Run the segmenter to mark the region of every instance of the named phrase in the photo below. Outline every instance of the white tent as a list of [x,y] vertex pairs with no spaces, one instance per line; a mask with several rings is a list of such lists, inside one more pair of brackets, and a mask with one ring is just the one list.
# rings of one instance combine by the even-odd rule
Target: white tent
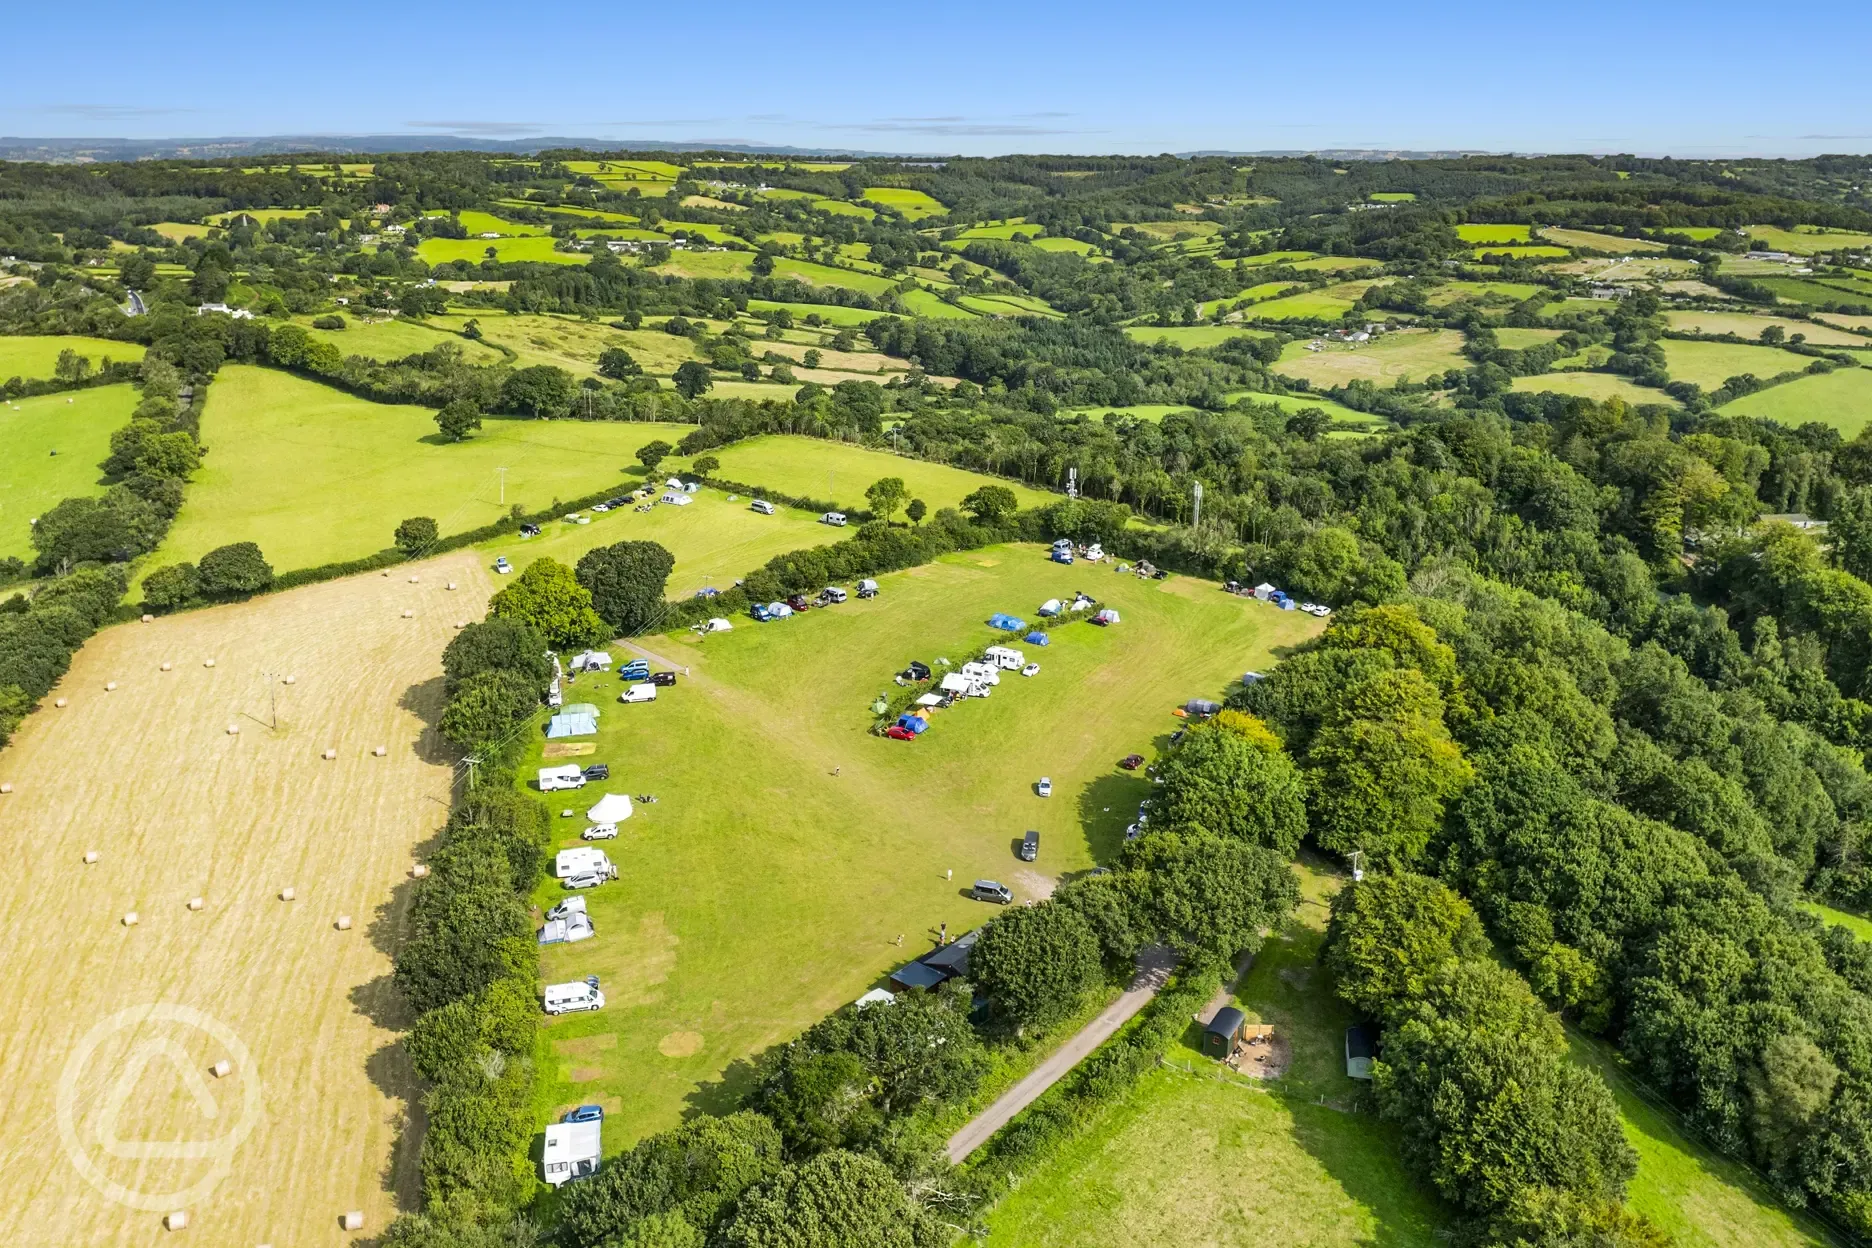
[[856,1000],[855,1004],[859,1009],[863,1009],[870,1005],[879,1004],[892,1004],[895,1000],[895,995],[887,990],[880,988],[874,988]]
[[732,624],[726,618],[718,617],[712,617],[706,622],[705,631],[711,633],[728,631],[732,630]]
[[944,675],[940,684],[941,690],[948,693],[967,694],[973,686],[974,682],[962,674],[952,672]]
[[632,801],[628,795],[607,793],[592,807],[586,812],[588,821],[595,824],[618,823],[630,818],[633,813]]

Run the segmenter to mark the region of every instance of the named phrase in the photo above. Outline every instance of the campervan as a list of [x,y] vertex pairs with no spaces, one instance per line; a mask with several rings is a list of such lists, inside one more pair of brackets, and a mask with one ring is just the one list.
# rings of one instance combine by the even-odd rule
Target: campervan
[[578,846],[557,851],[554,862],[554,877],[564,880],[584,872],[593,871],[609,876],[615,874],[615,868],[604,851],[594,847]]
[[773,515],[776,510],[773,504],[765,500],[757,499],[750,504],[750,509],[758,514]]
[[619,695],[618,702],[627,704],[653,702],[657,697],[657,686],[652,683],[646,682],[632,685]]
[[595,985],[584,981],[546,985],[543,996],[545,1012],[551,1015],[580,1011],[601,1009],[605,1003],[604,995]]
[[961,675],[978,683],[990,685],[999,685],[999,669],[990,663],[971,662],[963,664],[959,670]]
[[588,782],[582,771],[577,765],[538,768],[537,777],[538,788],[542,792],[581,788]]
[[1026,662],[1021,651],[1002,646],[990,646],[984,653],[985,661],[1000,669],[1011,671],[1019,670]]
[[847,523],[847,518],[844,513],[834,511],[823,514],[821,518],[822,523],[835,527],[845,527]]

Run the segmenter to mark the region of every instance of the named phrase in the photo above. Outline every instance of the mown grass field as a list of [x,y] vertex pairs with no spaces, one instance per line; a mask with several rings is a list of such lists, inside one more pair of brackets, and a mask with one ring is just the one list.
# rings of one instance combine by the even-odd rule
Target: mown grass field
[[796,324],[802,324],[807,316],[816,314],[827,324],[837,327],[849,326],[858,327],[878,318],[880,313],[872,310],[832,305],[797,303],[786,303],[763,300],[750,300],[748,306],[750,312],[768,312],[784,309],[792,315]]
[[865,508],[864,491],[880,478],[897,476],[905,481],[912,497],[922,498],[932,512],[946,506],[958,506],[963,497],[986,484],[1002,485],[1014,492],[1023,508],[1053,502],[1060,497],[1011,481],[986,477],[965,470],[840,443],[784,436],[758,437],[710,452],[722,463],[715,476],[797,496],[835,500],[843,509]]
[[1521,350],[1551,342],[1560,337],[1563,331],[1546,329],[1502,327],[1493,330],[1498,344],[1502,349]]
[[1357,294],[1335,293],[1332,287],[1274,298],[1253,304],[1243,310],[1243,315],[1251,320],[1325,319],[1336,320],[1352,308]]
[[590,254],[581,252],[562,252],[554,250],[555,240],[549,237],[532,236],[491,239],[470,238],[463,240],[436,238],[425,238],[417,247],[418,254],[427,264],[436,265],[457,261],[479,264],[491,248],[501,263],[535,262],[582,265],[590,260]]
[[[1675,330],[1708,334],[1733,334],[1746,339],[1757,339],[1762,330],[1770,326],[1778,326],[1786,335],[1803,334],[1807,343],[1818,346],[1872,347],[1872,337],[1848,332],[1836,325],[1745,313],[1682,310],[1664,312],[1667,323]],[[1843,322],[1852,318],[1834,318]]]
[[1522,245],[1484,245],[1471,250],[1471,256],[1479,261],[1490,256],[1506,256],[1513,259],[1533,260],[1546,259],[1564,259],[1571,254],[1566,248],[1542,244]]
[[141,360],[145,351],[143,344],[76,335],[0,335],[0,382],[15,376],[29,380],[52,378],[59,355],[67,348],[90,360],[93,370],[100,369],[106,359],[120,362]]
[[1454,1218],[1402,1164],[1397,1131],[1369,1110],[1362,1085],[1343,1074],[1343,1029],[1358,1020],[1334,996],[1317,960],[1335,876],[1302,864],[1303,903],[1282,930],[1270,936],[1232,1001],[1254,1022],[1270,1023],[1291,1048],[1292,1062],[1282,1079],[1262,1082],[1231,1075],[1196,1049],[1194,1024],[1164,1055],[1178,1069],[1160,1067],[1020,1183],[988,1216],[988,1244],[1019,1248],[1081,1245],[1294,1244],[1320,1248],[1382,1244],[1403,1248],[1433,1248]]
[[1730,377],[1747,373],[1765,380],[1786,372],[1797,372],[1806,368],[1811,361],[1806,357],[1774,347],[1713,342],[1667,339],[1662,342],[1669,374],[1673,380],[1689,380],[1709,390],[1719,387]]
[[1530,226],[1523,224],[1498,224],[1478,223],[1457,225],[1455,231],[1459,240],[1475,244],[1525,243],[1530,240]]
[[1872,316],[1847,314],[1825,313],[1818,313],[1816,318],[1833,325],[1872,331]]
[[459,213],[460,222],[472,239],[479,234],[491,232],[510,237],[535,237],[550,236],[550,231],[543,227],[511,221],[483,211],[465,210]]
[[[1371,425],[1378,423],[1374,417],[1323,398],[1311,395],[1281,395],[1243,391],[1236,391],[1223,396],[1230,402],[1247,399],[1260,404],[1276,406],[1290,412],[1311,408],[1321,409],[1337,422]],[[1172,413],[1192,411],[1188,404],[1160,404],[1123,407],[1092,407],[1062,410],[1062,415],[1078,415],[1097,420],[1109,413],[1131,418],[1157,421]]]
[[32,558],[30,522],[63,498],[103,493],[99,464],[110,454],[110,434],[127,423],[140,395],[128,384],[0,402],[0,496],[0,557]]
[[1735,400],[1720,409],[1724,414],[1743,415],[1773,420],[1792,428],[1811,421],[1831,425],[1847,439],[1855,438],[1872,420],[1872,370],[1857,368],[1839,370],[1830,374],[1807,377]]
[[[654,794],[608,846],[622,878],[587,894],[597,939],[542,951],[546,982],[598,973],[609,1000],[603,1012],[548,1021],[541,1051],[551,1104],[605,1103],[610,1151],[674,1123],[687,1106],[719,1106],[745,1076],[744,1060],[791,1036],[929,946],[939,923],[964,932],[993,913],[961,895],[975,877],[1001,878],[1025,898],[1044,893],[1060,875],[1112,857],[1147,782],[1114,766],[1131,749],[1149,753],[1173,728],[1172,705],[1222,686],[1320,628],[1320,622],[1224,595],[1213,584],[1182,578],[1146,583],[1099,566],[1059,568],[1035,545],[965,553],[880,579],[883,595],[764,626],[742,617],[729,634],[646,638],[645,647],[690,672],[650,705],[618,706],[615,678],[580,678],[566,694],[603,708],[595,760],[612,764],[613,780],[552,801],[582,811],[604,791]],[[1031,614],[1040,601],[1078,588],[1098,594],[1120,609],[1124,622],[1107,630],[1078,622],[1055,633],[1034,679],[1009,676],[990,698],[943,712],[914,744],[869,737],[869,702],[910,658],[961,657],[994,636],[982,621],[995,609]],[[1042,832],[1040,860],[1022,865],[1011,848],[1028,827]],[[577,844],[578,819],[557,822],[558,845]],[[1054,779],[1055,797],[1038,799],[1030,787],[1043,774]],[[547,883],[535,899],[548,904],[562,894]]]
[[1513,388],[1518,391],[1559,393],[1592,399],[1601,402],[1616,397],[1634,405],[1649,404],[1677,406],[1676,401],[1662,390],[1640,386],[1620,375],[1592,372],[1551,372],[1546,374],[1514,378]]
[[[612,346],[627,349],[640,366],[653,375],[669,376],[681,362],[700,358],[691,339],[666,333],[659,328],[645,328],[633,331],[616,329],[604,323],[548,314],[483,314],[477,311],[474,315],[453,314],[431,318],[434,324],[456,331],[469,319],[477,319],[486,342],[502,345],[515,353],[517,366],[544,364],[561,367],[577,375],[591,374],[602,351]],[[721,323],[710,323],[711,329],[720,330]]]
[[1360,379],[1384,383],[1400,377],[1422,378],[1430,373],[1469,366],[1463,354],[1463,336],[1460,331],[1439,329],[1426,331],[1408,330],[1386,334],[1357,347],[1329,342],[1319,351],[1309,351],[1307,342],[1289,342],[1274,370],[1284,376],[1303,378],[1322,389]]
[[1857,250],[1872,250],[1872,235],[1843,231],[1822,230],[1818,227],[1798,227],[1793,230],[1773,226],[1758,225],[1745,228],[1750,239],[1767,243],[1771,249],[1802,255],[1810,255],[1825,251],[1850,249]]
[[[676,441],[682,426],[487,419],[483,429],[460,445],[441,443],[430,408],[372,403],[285,373],[253,366],[227,365],[221,370],[203,408],[202,441],[212,449],[190,485],[182,512],[148,567],[195,559],[211,548],[237,541],[256,541],[277,572],[369,555],[390,545],[393,529],[404,518],[427,515],[437,520],[444,536],[496,521],[517,503],[532,511],[616,484],[621,492],[636,484],[634,450],[652,440]],[[507,467],[503,504],[497,467]]]
[[1668,245],[1647,240],[1638,240],[1592,231],[1551,227],[1541,231],[1539,237],[1562,247],[1592,250],[1619,255],[1641,253],[1658,253],[1668,250]]
[[863,191],[863,198],[890,207],[911,221],[946,214],[948,210],[940,201],[920,190],[888,187],[866,187]]
[[493,348],[466,338],[454,331],[458,322],[444,326],[398,318],[369,322],[360,321],[348,312],[343,312],[347,327],[341,331],[312,328],[310,315],[294,319],[312,338],[332,344],[345,354],[381,360],[390,360],[429,351],[444,343],[451,343],[461,348],[465,361],[472,364],[498,364],[504,357]]
[[1543,288],[1523,283],[1453,281],[1439,286],[1430,291],[1429,302],[1434,306],[1441,307],[1465,299],[1483,300],[1493,297],[1520,302],[1532,297]]

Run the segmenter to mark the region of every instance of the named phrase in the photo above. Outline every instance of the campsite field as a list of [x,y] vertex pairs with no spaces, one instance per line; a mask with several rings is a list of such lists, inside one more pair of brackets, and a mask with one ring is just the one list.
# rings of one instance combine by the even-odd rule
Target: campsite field
[[1857,368],[1803,378],[1737,399],[1719,410],[1726,414],[1750,416],[1773,420],[1791,428],[1810,422],[1820,422],[1834,427],[1847,439],[1855,438],[1872,420],[1872,370]]
[[1640,386],[1620,375],[1592,372],[1552,372],[1544,374],[1514,378],[1513,389],[1518,391],[1559,393],[1591,399],[1600,402],[1616,397],[1634,405],[1649,404],[1676,406],[1676,401],[1662,390]]
[[[721,1106],[746,1075],[746,1060],[872,986],[889,970],[928,948],[941,922],[958,934],[994,913],[962,895],[974,878],[1001,878],[1022,897],[1042,896],[1061,875],[1111,859],[1148,781],[1114,766],[1125,752],[1153,752],[1178,722],[1168,712],[1188,696],[1208,695],[1324,626],[1315,619],[1222,594],[1214,584],[1181,577],[1147,583],[1100,566],[1058,567],[1035,545],[963,553],[880,579],[883,594],[765,626],[737,618],[733,631],[699,640],[690,633],[641,639],[657,665],[688,670],[651,705],[618,706],[615,677],[582,677],[565,696],[598,704],[604,714],[593,760],[612,763],[614,780],[553,804],[584,809],[603,791],[653,794],[608,847],[623,876],[587,896],[598,938],[543,951],[547,981],[598,973],[610,1002],[602,1012],[549,1021],[541,1048],[551,1103],[603,1102],[611,1116],[607,1150],[674,1123],[686,1106]],[[941,712],[929,732],[911,744],[870,736],[868,704],[909,659],[962,658],[994,637],[983,621],[996,609],[1032,615],[1040,601],[1082,588],[1120,609],[1119,626],[1065,625],[1043,651],[1026,646],[1043,670],[1031,680],[1010,674],[991,697]],[[1022,865],[1012,848],[1028,827],[1042,832],[1039,862]],[[1055,797],[1040,800],[1031,789],[1041,774],[1053,778]],[[575,821],[560,821],[558,845],[577,844]],[[547,883],[536,898],[549,904],[560,892]]]
[[842,443],[783,436],[769,436],[750,439],[709,452],[721,461],[715,477],[804,497],[832,500],[845,510],[865,507],[864,491],[881,477],[902,477],[912,497],[922,498],[932,512],[946,506],[958,506],[963,497],[984,485],[997,483],[1013,491],[1023,507],[1056,501],[1059,497],[1015,482]]
[[1356,347],[1329,342],[1320,351],[1309,351],[1305,342],[1288,343],[1274,369],[1283,376],[1303,378],[1322,389],[1359,380],[1389,383],[1401,377],[1421,378],[1453,368],[1464,368],[1469,363],[1462,353],[1463,337],[1461,331],[1440,329],[1427,331],[1407,330],[1386,334]]
[[107,359],[123,362],[141,360],[145,350],[143,344],[76,335],[0,335],[0,381],[15,377],[34,379],[52,378],[61,351],[70,349],[89,359],[94,371]]
[[[451,771],[427,726],[441,707],[440,654],[461,615],[475,613],[489,586],[465,552],[421,565],[423,584],[366,576],[103,632],[84,646],[57,692],[71,704],[32,715],[0,757],[0,774],[15,790],[0,802],[0,826],[14,862],[0,891],[10,989],[1,999],[0,1123],[8,1148],[1,1186],[18,1242],[38,1244],[155,1244],[162,1212],[187,1208],[191,1234],[212,1245],[343,1245],[338,1214],[360,1208],[373,1234],[416,1197],[415,1152],[394,1147],[414,1108],[414,1081],[398,1041],[406,1020],[388,978],[407,897],[407,870],[447,814]],[[121,1204],[74,1167],[81,1156],[102,1185],[119,1184],[144,1199]],[[58,1103],[69,1094],[70,1139],[60,1131]],[[205,1074],[221,1058],[234,1064],[226,1079]],[[169,1016],[120,1013],[160,1005]],[[262,673],[294,673],[290,688]],[[86,781],[70,782],[78,758]]]
[[65,497],[103,493],[99,465],[110,454],[110,433],[126,424],[140,397],[130,385],[124,384],[12,400],[0,406],[0,524],[0,557],[31,558],[30,521]]
[[1667,339],[1662,342],[1669,376],[1674,380],[1689,380],[1708,390],[1720,387],[1729,377],[1746,374],[1765,380],[1783,373],[1802,371],[1812,362],[1806,357],[1773,347],[1702,341]]
[[[425,515],[437,520],[444,536],[498,520],[516,503],[531,511],[615,485],[622,493],[637,484],[634,450],[655,439],[676,441],[682,426],[487,419],[483,428],[463,444],[441,443],[429,408],[372,403],[285,373],[253,366],[224,365],[203,409],[202,440],[212,451],[195,477],[177,521],[148,567],[197,558],[208,550],[233,541],[256,541],[277,572],[366,556],[389,546],[394,527],[407,517]],[[505,503],[496,469],[505,466]]]

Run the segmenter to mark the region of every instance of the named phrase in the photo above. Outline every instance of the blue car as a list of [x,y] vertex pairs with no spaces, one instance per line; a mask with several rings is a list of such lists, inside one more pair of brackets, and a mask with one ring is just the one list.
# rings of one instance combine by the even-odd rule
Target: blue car
[[590,1104],[579,1106],[565,1114],[562,1121],[566,1123],[574,1123],[596,1121],[603,1121],[604,1111],[602,1105]]

